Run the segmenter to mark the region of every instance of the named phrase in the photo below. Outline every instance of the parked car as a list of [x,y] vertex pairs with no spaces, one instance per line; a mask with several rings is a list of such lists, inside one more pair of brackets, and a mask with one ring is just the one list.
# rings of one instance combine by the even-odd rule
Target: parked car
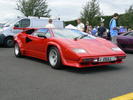
[[133,30],[132,32],[128,32],[120,35],[117,37],[118,46],[125,51],[133,51]]
[[104,39],[95,37],[86,33],[78,31],[79,30],[63,29],[53,29],[43,28],[41,29],[33,29],[20,33],[15,36],[15,45],[14,50],[16,57],[27,56],[29,56],[37,58],[48,61],[52,68],[61,68],[63,64],[64,65],[75,67],[79,68],[96,66],[105,65],[115,64],[122,63],[122,61],[126,56],[126,55],[120,48],[108,41]]
[[[44,28],[48,22],[49,18],[45,18],[41,17],[42,18],[34,17],[25,17],[23,18],[16,18],[6,23],[2,29],[0,29],[0,45],[5,45],[7,47],[12,47],[14,45],[13,36],[18,33],[24,31],[22,30],[26,30],[30,28]],[[63,28],[64,26],[63,21],[58,20],[54,19],[53,21],[53,25],[54,24],[56,28]]]

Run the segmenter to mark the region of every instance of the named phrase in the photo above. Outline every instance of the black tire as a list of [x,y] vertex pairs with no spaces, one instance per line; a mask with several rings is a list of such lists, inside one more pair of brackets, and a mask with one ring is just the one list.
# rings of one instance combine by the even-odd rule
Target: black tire
[[4,45],[5,47],[9,47],[10,48],[14,46],[14,41],[13,37],[7,37],[4,41]]
[[20,48],[18,44],[19,43],[15,43],[14,49],[14,53],[16,57],[22,57]]
[[[62,68],[62,64],[60,55],[59,50],[55,47],[51,47],[48,53],[48,58],[50,66],[55,69],[61,69]],[[52,63],[52,59],[55,60],[56,60],[56,56],[55,59],[54,56],[50,56],[53,55],[50,53],[54,52],[55,54],[56,55],[57,55],[57,61],[53,61]]]

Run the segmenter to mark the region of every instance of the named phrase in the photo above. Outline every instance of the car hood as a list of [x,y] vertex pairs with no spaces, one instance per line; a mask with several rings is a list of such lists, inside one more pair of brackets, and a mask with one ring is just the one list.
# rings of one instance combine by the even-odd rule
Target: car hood
[[120,35],[116,37],[118,38],[116,39],[121,38],[126,38],[126,36]]
[[61,41],[65,46],[69,46],[67,47],[71,49],[76,48],[80,48],[84,49],[88,52],[89,56],[102,56],[106,55],[104,56],[108,55],[123,54],[125,53],[122,51],[119,52],[118,50],[117,52],[112,50],[112,48],[117,47],[117,46],[108,41],[104,39],[97,38],[95,39],[80,39],[76,40],[70,39],[60,39],[60,43]]

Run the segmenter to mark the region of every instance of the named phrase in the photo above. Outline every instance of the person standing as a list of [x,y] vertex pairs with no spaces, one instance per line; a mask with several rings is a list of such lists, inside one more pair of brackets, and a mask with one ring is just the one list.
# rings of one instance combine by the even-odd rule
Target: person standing
[[85,25],[84,32],[89,33],[89,22],[87,21]]
[[106,29],[103,22],[102,24],[101,22],[101,25],[98,29],[98,36],[101,37],[105,37],[106,33]]
[[91,33],[93,36],[97,36],[97,31],[98,33],[97,26],[94,26],[94,27],[91,32]]
[[81,21],[79,18],[77,21],[78,26],[77,24],[77,28],[78,30],[83,32],[85,27],[85,26]]
[[46,28],[55,28],[54,23],[53,25],[53,21],[54,20],[50,19],[49,18],[48,23],[45,27]]
[[117,25],[117,21],[116,21],[119,17],[118,13],[116,13],[112,16],[114,17],[111,19],[109,24],[110,30],[111,41],[116,44],[117,44],[117,39],[119,27],[118,29]]
[[88,32],[90,34],[92,34],[93,27],[91,26],[93,25],[89,25]]

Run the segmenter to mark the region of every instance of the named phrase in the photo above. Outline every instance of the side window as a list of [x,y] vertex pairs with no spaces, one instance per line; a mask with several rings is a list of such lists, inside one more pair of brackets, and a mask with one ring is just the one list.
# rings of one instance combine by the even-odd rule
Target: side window
[[26,30],[25,33],[27,34],[31,34],[36,31],[35,30],[35,29],[29,29],[31,30]]
[[51,35],[48,29],[40,29],[36,31],[31,35],[36,36],[37,36],[41,34],[42,35],[46,36],[47,38],[51,37]]
[[23,19],[21,20],[14,25],[15,27],[22,28],[26,28],[30,26],[30,19]]
[[44,35],[48,38],[52,36],[51,35],[49,31]]

